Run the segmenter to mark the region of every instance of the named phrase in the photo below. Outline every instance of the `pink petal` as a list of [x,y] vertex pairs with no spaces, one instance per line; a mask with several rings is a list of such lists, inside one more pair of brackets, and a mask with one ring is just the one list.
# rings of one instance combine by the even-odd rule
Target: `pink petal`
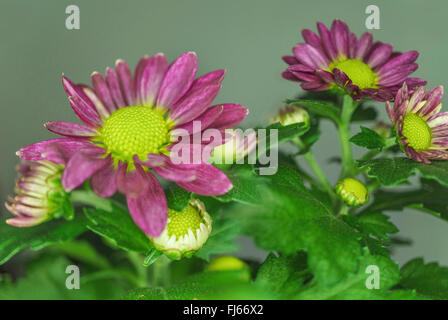
[[103,157],[105,150],[99,147],[91,146],[91,147],[82,149],[78,152],[73,155],[68,162],[62,176],[62,183],[64,187],[68,192],[76,188],[89,178],[95,173],[109,163],[109,159]]
[[211,85],[203,88],[199,88],[195,91],[191,92],[185,97],[181,101],[171,108],[170,113],[170,118],[175,121],[177,125],[183,124],[193,120],[204,112],[207,107],[212,103],[218,94],[221,88],[221,84],[217,84],[215,85]]
[[336,60],[338,57],[336,50],[333,45],[333,43],[331,39],[332,38],[330,32],[324,24],[318,21],[317,25],[319,34],[321,38],[322,44],[327,56],[329,57],[329,60]]
[[143,232],[152,237],[158,237],[165,228],[167,221],[167,213],[168,209],[164,191],[155,177],[150,172],[145,172],[145,179],[148,185],[148,188],[137,196],[127,195],[127,203],[131,216],[136,224]]
[[349,50],[348,46],[349,40],[350,35],[348,26],[343,22],[340,20],[334,20],[331,27],[331,32],[334,48],[335,46],[336,51],[338,54],[338,56],[343,55],[341,56],[348,57],[349,55]]
[[111,68],[107,68],[106,71],[105,78],[106,76],[106,82],[113,100],[116,106],[119,108],[126,106],[126,103],[122,94],[118,76],[115,70]]
[[58,139],[53,139],[40,142],[23,148],[18,151],[17,154],[21,159],[26,160],[36,161],[45,159],[59,164],[66,164],[73,154],[77,153],[80,149],[88,147],[92,145],[91,143],[85,140],[77,139],[62,138]]
[[370,33],[366,32],[361,37],[357,43],[355,49],[355,58],[359,59],[364,60],[372,45],[373,36]]
[[308,44],[302,43],[296,45],[293,49],[294,54],[298,61],[306,66],[313,68],[324,68],[328,66],[328,60],[323,53],[314,47]]
[[78,86],[73,83],[67,78],[63,75],[62,81],[64,88],[69,98],[70,103],[75,113],[79,118],[83,122],[88,125],[94,127],[100,126],[102,122],[97,112],[93,103],[84,93]]
[[206,86],[221,84],[224,78],[225,74],[225,70],[216,70],[203,75],[195,80],[194,80],[190,89],[188,90],[191,91],[191,92],[201,88],[208,87]]
[[91,82],[96,94],[110,113],[112,113],[117,109],[108,86],[106,82],[101,74],[97,72],[93,72],[91,76]]
[[[211,123],[217,119],[221,114],[224,109],[222,105],[218,105],[209,108],[198,117],[192,121],[188,122],[184,124],[175,126],[175,129],[171,133],[172,136],[190,135],[204,130],[209,127]],[[201,125],[197,125],[198,122]],[[196,121],[196,126],[195,124]]]
[[155,55],[148,59],[142,72],[141,73],[141,79],[137,80],[139,86],[137,89],[140,99],[139,99],[142,104],[148,106],[152,106],[156,98],[161,85],[165,75],[168,68],[168,63],[166,57],[161,53]]
[[91,186],[93,190],[98,196],[107,198],[115,194],[117,190],[116,174],[117,172],[113,165],[113,161],[111,159],[108,164],[94,174],[91,179]]
[[208,126],[211,128],[214,128],[220,130],[231,128],[237,125],[247,116],[249,112],[247,108],[241,105],[235,104],[222,104],[223,110],[220,116]]
[[152,168],[156,173],[165,179],[178,182],[186,182],[194,180],[195,176],[194,165],[179,164],[175,164],[171,162],[170,158],[165,155],[148,154],[148,161],[141,161],[134,156],[134,160],[142,165]]
[[118,75],[120,82],[121,87],[125,100],[127,106],[133,106],[135,101],[134,92],[133,81],[132,74],[128,65],[125,61],[119,59],[119,60],[116,61],[116,71]]
[[203,164],[195,166],[196,177],[193,181],[189,182],[176,182],[179,186],[191,192],[206,196],[214,196],[224,194],[228,192],[233,186],[227,176],[221,171],[212,165],[208,163],[203,163]]
[[95,137],[98,133],[97,131],[89,127],[79,124],[69,122],[59,121],[51,121],[46,123],[45,122],[45,127],[50,131],[57,134],[64,136],[71,137]]
[[373,69],[382,66],[389,58],[392,53],[393,48],[392,45],[388,44],[384,44],[380,46],[379,46],[374,50],[371,53],[367,61],[367,64]]
[[164,79],[163,80],[157,99],[157,106],[164,108],[168,108],[175,104],[189,89],[193,82],[197,68],[197,55],[193,52],[188,52],[183,54],[170,66]]

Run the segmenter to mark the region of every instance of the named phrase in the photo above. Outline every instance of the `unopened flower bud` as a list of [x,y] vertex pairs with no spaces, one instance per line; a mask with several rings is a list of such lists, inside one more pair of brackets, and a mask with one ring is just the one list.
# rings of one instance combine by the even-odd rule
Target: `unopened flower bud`
[[206,271],[212,272],[217,271],[241,271],[241,276],[243,281],[250,281],[251,277],[250,270],[249,266],[244,262],[236,257],[232,256],[221,256],[214,259],[210,262],[206,268]]
[[209,162],[217,164],[232,164],[245,157],[252,152],[255,148],[257,144],[257,136],[256,131],[252,131],[246,134],[240,129],[228,129],[225,131],[226,137],[226,141],[224,144],[217,146],[213,149],[211,157],[209,158]]
[[44,160],[42,161],[28,161],[21,163],[18,167],[18,177],[16,181],[16,197],[8,199],[10,203],[5,203],[6,208],[17,217],[8,219],[6,222],[11,225],[19,227],[27,227],[39,224],[54,217],[60,217],[62,214],[69,218],[73,215],[73,209],[68,200],[68,194],[64,189],[61,183],[61,178],[64,166]]
[[289,105],[279,110],[278,115],[271,119],[271,123],[279,122],[284,126],[285,126],[297,123],[304,123],[306,127],[310,125],[310,120],[308,112],[303,108],[299,106],[295,105]]
[[180,212],[172,209],[168,209],[168,218],[167,225],[159,237],[155,238],[150,238],[156,249],[163,252],[167,257],[174,260],[178,260],[184,257],[190,257],[204,245],[207,240],[212,229],[212,222],[211,218],[207,212],[204,205],[200,200],[195,199],[190,201],[186,208]]
[[343,201],[347,204],[351,206],[359,206],[364,204],[368,202],[369,198],[368,191],[364,184],[357,180],[353,178],[345,178],[337,183],[335,189],[337,193]]
[[375,124],[372,128],[373,132],[374,131],[380,136],[384,139],[386,139],[390,137],[392,126],[385,123],[381,121],[379,121],[375,123]]

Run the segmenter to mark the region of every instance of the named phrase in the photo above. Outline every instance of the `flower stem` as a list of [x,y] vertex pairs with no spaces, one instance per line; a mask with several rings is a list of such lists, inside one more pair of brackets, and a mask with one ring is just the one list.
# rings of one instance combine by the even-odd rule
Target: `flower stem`
[[354,166],[351,143],[349,142],[350,136],[350,123],[352,115],[357,106],[357,105],[349,95],[345,95],[343,98],[343,103],[342,107],[341,120],[338,124],[339,137],[341,146],[342,165],[341,178],[343,178],[352,175],[354,170]]
[[[303,154],[303,156],[311,170],[312,170],[316,177],[319,181],[321,185],[329,195],[333,201],[336,199],[336,195],[334,191],[332,186],[328,180],[320,167],[310,149],[307,152]],[[302,141],[299,137],[295,137],[293,141],[299,149],[303,150],[305,147],[304,143]]]
[[112,209],[112,205],[110,201],[110,200],[99,197],[93,192],[91,191],[75,190],[77,191],[72,191],[70,194],[70,198],[71,202],[78,203],[79,203],[92,206],[98,209],[109,211]]

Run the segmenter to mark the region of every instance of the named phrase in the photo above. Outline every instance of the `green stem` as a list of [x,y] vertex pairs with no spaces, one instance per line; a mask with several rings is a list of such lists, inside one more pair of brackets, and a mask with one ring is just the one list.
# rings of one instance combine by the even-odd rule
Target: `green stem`
[[[320,167],[310,149],[307,152],[303,154],[303,156],[311,170],[312,170],[316,177],[319,181],[324,190],[328,193],[332,200],[336,200],[336,195],[332,186],[326,177],[324,173]],[[305,147],[304,143],[302,141],[299,137],[295,137],[293,141],[299,149],[303,150]]]
[[143,261],[144,260],[142,256],[134,252],[127,252],[128,258],[132,265],[133,265],[137,275],[138,282],[138,286],[141,287],[146,287],[148,283],[148,279],[147,268],[144,266]]
[[70,197],[71,202],[75,203],[79,203],[92,206],[98,209],[109,211],[113,208],[112,207],[111,201],[97,196],[94,192],[90,191],[77,190],[71,192]]
[[152,264],[152,266],[153,286],[165,286],[169,285],[170,279],[170,272],[169,268],[171,261],[165,256],[161,256],[159,259]]
[[342,107],[341,120],[338,124],[339,137],[340,141],[341,149],[342,163],[341,178],[352,175],[354,170],[354,166],[351,143],[349,142],[350,136],[350,123],[352,115],[357,106],[357,105],[349,95],[345,95],[343,98],[343,103]]

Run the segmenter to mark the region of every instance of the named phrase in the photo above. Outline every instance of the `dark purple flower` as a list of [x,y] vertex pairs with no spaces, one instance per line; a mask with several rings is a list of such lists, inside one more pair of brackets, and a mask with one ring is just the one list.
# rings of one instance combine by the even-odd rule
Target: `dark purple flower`
[[319,36],[310,30],[305,29],[301,32],[306,43],[299,43],[293,49],[293,56],[284,56],[283,60],[289,65],[283,73],[283,77],[288,80],[300,82],[303,89],[313,91],[321,91],[339,87],[357,100],[367,97],[380,101],[392,101],[402,83],[406,82],[410,89],[427,84],[422,78],[408,78],[419,66],[415,63],[418,56],[417,50],[404,53],[394,52],[391,44],[385,44],[381,42],[374,42],[371,34],[366,32],[359,39],[352,33],[344,22],[339,20],[334,20],[330,30],[323,24],[318,21],[317,25]]

